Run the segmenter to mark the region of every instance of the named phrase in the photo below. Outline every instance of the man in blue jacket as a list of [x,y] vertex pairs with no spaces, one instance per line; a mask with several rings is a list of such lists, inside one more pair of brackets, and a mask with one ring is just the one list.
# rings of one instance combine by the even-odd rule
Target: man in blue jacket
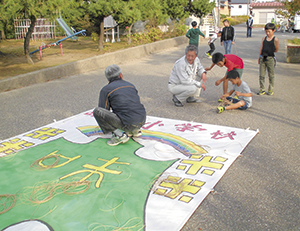
[[101,89],[100,94],[98,107],[94,108],[93,114],[96,120],[105,135],[106,134],[112,131],[112,138],[106,143],[111,146],[115,146],[121,143],[125,143],[129,140],[131,136],[136,137],[141,135],[140,128],[145,124],[146,116],[146,112],[144,107],[141,103],[136,89],[134,85],[124,80],[120,67],[114,64],[115,65],[108,66],[105,71],[105,75],[109,83]]
[[247,28],[247,37],[252,37],[252,35],[253,21],[251,14],[246,22]]

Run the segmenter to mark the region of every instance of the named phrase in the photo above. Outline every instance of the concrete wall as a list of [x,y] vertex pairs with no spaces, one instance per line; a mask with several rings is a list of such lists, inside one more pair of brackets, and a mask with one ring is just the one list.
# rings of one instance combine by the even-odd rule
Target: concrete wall
[[298,45],[287,45],[287,53],[286,51],[287,57],[287,62],[290,63],[300,63],[300,46]]
[[150,54],[158,52],[169,48],[178,46],[185,43],[188,45],[188,39],[184,36],[174,38],[160,41],[126,49],[102,55],[96,56],[86,59],[61,65],[32,72],[1,80],[0,81],[0,92],[7,91],[31,85],[36,83],[40,83],[49,81],[60,78],[84,73],[107,67],[109,65],[114,64],[118,64],[123,63],[127,61],[141,58]]

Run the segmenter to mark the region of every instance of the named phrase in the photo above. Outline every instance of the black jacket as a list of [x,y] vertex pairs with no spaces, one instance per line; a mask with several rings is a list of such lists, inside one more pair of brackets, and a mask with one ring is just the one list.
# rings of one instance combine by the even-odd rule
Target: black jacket
[[100,91],[99,102],[98,106],[104,108],[108,110],[112,109],[115,114],[119,117],[124,125],[137,125],[145,120],[146,116],[146,112],[144,107],[141,103],[138,94],[138,92],[133,84],[130,83],[119,78],[113,80]]
[[235,35],[234,28],[231,26],[227,27],[224,27],[222,30],[221,38],[221,42],[229,40],[234,41],[235,37]]

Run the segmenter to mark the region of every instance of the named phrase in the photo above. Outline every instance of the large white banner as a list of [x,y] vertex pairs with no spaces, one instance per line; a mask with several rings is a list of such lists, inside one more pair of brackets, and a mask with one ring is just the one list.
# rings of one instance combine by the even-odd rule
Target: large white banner
[[[0,142],[0,175],[3,180],[0,184],[0,202],[4,204],[0,210],[0,229],[7,227],[8,231],[18,230],[24,224],[36,227],[39,220],[40,225],[47,225],[48,229],[57,231],[74,230],[111,230],[122,229],[156,231],[154,230],[180,230],[195,210],[212,190],[231,165],[255,136],[258,132],[251,130],[148,116],[146,123],[142,129],[142,137],[133,138],[128,142],[114,147],[108,146],[106,142],[110,135],[104,135],[94,119],[91,110],[80,114],[48,125]],[[86,182],[87,189],[77,191],[76,195],[68,196],[64,193],[58,193],[63,184],[73,184]],[[48,185],[57,186],[54,195],[48,196],[46,200],[38,194],[39,202],[33,201],[33,195],[45,185],[45,179]],[[20,215],[17,206],[25,212]],[[15,178],[8,177],[10,171]],[[31,166],[37,166],[39,171]],[[30,223],[29,219],[36,219]],[[73,216],[64,216],[68,213]],[[28,186],[31,193],[29,197]],[[24,202],[25,197],[28,201]]]

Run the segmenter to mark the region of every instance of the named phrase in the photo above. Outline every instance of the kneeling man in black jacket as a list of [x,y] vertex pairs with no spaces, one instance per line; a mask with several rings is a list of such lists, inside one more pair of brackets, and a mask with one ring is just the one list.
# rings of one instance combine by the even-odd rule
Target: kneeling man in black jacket
[[124,80],[120,67],[114,64],[115,65],[108,66],[105,71],[105,75],[109,82],[108,84],[101,89],[100,94],[98,107],[94,108],[93,114],[96,120],[105,135],[106,134],[112,131],[112,138],[106,143],[111,146],[115,146],[121,143],[125,143],[129,140],[131,136],[136,137],[142,135],[140,128],[145,124],[146,116],[146,112],[144,107],[141,103],[136,89],[134,85]]

